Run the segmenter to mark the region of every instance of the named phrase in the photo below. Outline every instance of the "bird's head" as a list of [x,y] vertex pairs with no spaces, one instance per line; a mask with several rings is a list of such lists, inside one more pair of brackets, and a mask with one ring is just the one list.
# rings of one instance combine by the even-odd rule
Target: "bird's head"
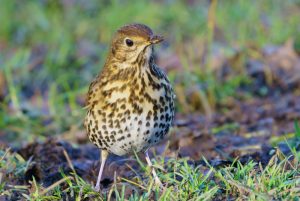
[[153,49],[152,45],[160,42],[163,40],[163,36],[154,35],[152,31],[148,26],[141,24],[129,24],[131,25],[126,25],[122,27],[116,32],[114,36],[111,44],[110,57],[111,57],[121,62],[132,63],[136,63],[139,58],[149,59],[152,54]]

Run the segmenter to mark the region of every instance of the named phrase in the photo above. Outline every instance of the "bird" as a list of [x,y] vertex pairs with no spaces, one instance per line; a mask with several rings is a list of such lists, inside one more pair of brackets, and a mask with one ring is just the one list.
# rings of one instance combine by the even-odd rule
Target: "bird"
[[155,63],[154,50],[153,46],[163,41],[163,37],[159,35],[155,35],[151,29],[147,25],[136,23],[123,26],[117,30],[113,36],[105,63],[99,73],[89,87],[85,107],[87,111],[84,122],[89,140],[100,149],[101,163],[97,180],[95,190],[100,191],[100,184],[104,167],[109,154],[114,154],[120,156],[131,154],[135,152],[144,152],[147,163],[150,167],[156,185],[162,185],[151,162],[148,152],[149,148],[162,141],[169,131],[174,119],[175,111],[175,93],[164,71]]

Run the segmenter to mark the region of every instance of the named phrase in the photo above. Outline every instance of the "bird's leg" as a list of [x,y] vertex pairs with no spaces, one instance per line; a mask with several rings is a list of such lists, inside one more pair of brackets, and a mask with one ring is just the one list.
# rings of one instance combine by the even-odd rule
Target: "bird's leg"
[[105,150],[100,150],[101,154],[101,164],[98,176],[97,181],[95,188],[96,191],[100,191],[100,183],[102,175],[106,160],[108,156],[108,152]]
[[152,169],[152,173],[155,180],[155,184],[158,186],[162,187],[162,184],[160,180],[157,175],[152,163],[149,157],[148,150],[148,148],[145,152],[145,156],[147,163],[150,167]]

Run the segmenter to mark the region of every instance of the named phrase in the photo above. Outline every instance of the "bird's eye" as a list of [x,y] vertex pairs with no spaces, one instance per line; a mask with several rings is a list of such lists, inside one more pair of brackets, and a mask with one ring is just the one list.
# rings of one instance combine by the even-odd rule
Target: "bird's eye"
[[127,46],[131,47],[132,45],[133,47],[133,41],[129,39],[126,39],[125,41]]

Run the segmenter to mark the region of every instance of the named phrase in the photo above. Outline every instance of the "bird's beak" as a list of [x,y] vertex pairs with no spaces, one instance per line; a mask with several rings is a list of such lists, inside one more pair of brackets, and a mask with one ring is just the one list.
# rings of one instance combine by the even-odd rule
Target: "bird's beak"
[[156,44],[161,42],[165,39],[163,37],[158,35],[153,35],[155,36],[152,36],[149,42],[151,43],[149,44]]

